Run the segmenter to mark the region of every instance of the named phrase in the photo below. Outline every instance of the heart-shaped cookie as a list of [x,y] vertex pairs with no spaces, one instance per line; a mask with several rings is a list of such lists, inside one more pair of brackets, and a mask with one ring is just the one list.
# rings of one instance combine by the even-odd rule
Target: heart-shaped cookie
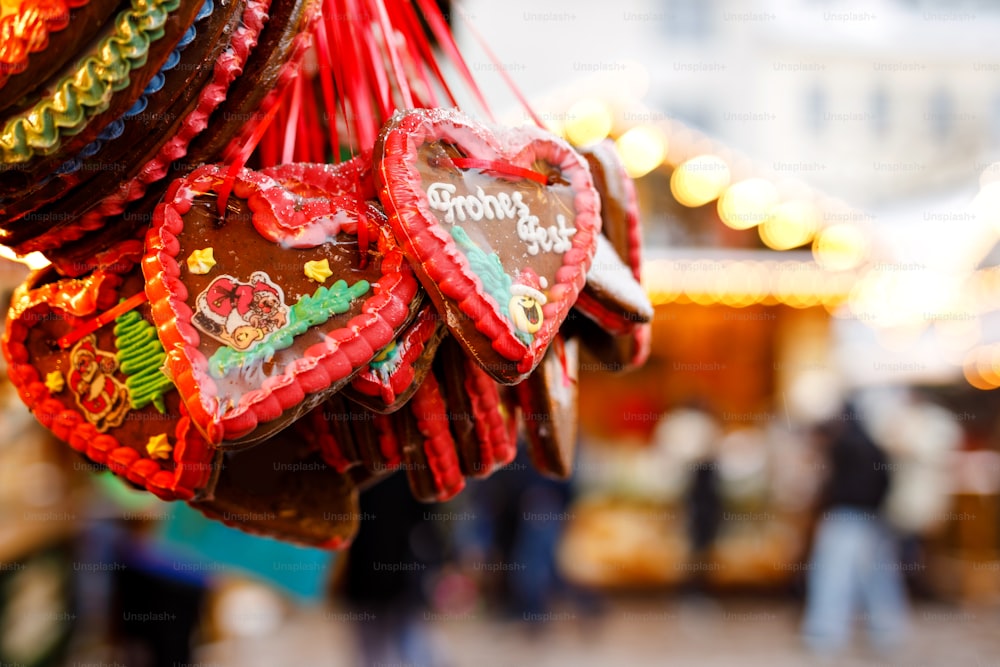
[[586,162],[565,142],[539,129],[527,127],[497,133],[452,109],[416,110],[395,115],[383,129],[374,153],[376,183],[394,232],[453,336],[499,382],[516,385],[537,365],[584,284],[600,227],[600,204]]
[[320,548],[341,549],[349,545],[360,524],[357,487],[350,476],[339,473],[326,463],[308,438],[308,418],[304,418],[283,431],[252,448],[222,453],[223,464],[211,496],[190,504],[208,517],[245,532]]
[[177,391],[160,370],[164,356],[143,293],[143,278],[137,264],[142,249],[139,241],[122,244],[112,262],[81,279],[57,279],[51,267],[31,276],[16,298],[9,315],[2,345],[10,377],[23,401],[41,423],[90,460],[166,500],[189,499],[210,486],[216,453],[190,423]]
[[559,335],[547,352],[542,363],[528,379],[516,387],[532,465],[540,472],[556,479],[566,479],[572,474],[577,443],[578,407],[578,345],[576,339],[564,339]]
[[[149,298],[167,356],[165,370],[177,385],[195,423],[212,444],[230,448],[252,444],[285,427],[348,382],[406,325],[419,305],[418,285],[403,255],[388,232],[381,210],[352,196],[303,198],[266,175],[243,169],[238,175],[223,217],[217,213],[217,194],[225,179],[225,167],[207,165],[174,182],[155,212],[143,263]],[[365,231],[366,249],[359,247],[359,229]]]
[[375,412],[387,414],[396,411],[406,403],[417,389],[429,371],[439,345],[446,334],[446,330],[433,305],[426,304],[413,321],[394,341],[380,351],[376,357],[342,391],[343,396]]

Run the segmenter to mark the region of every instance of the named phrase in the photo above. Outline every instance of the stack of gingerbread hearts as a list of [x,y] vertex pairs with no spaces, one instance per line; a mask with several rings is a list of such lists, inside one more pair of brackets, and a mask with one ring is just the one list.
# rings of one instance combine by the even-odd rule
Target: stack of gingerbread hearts
[[[446,52],[458,54],[440,13],[430,1],[384,3],[341,0],[150,0],[119,7],[105,0],[77,0],[65,10],[82,23],[51,15],[34,38],[0,54],[21,67],[0,83],[16,94],[0,102],[0,242],[20,252],[40,250],[53,262],[17,292],[2,343],[10,374],[22,398],[39,420],[90,462],[163,499],[186,501],[209,517],[249,532],[323,548],[347,546],[358,528],[358,493],[391,474],[406,475],[415,498],[428,502],[447,501],[463,489],[468,478],[489,476],[512,461],[523,442],[540,473],[563,478],[571,475],[576,443],[577,382],[581,347],[615,372],[640,365],[648,352],[651,307],[639,283],[640,230],[632,185],[609,144],[580,151],[539,127],[497,128],[439,102],[430,70],[453,101],[421,30],[417,7]],[[330,155],[321,146],[328,138],[333,156],[343,149],[354,157],[333,164],[295,161],[295,155]],[[366,20],[343,22],[335,17],[355,11]]]

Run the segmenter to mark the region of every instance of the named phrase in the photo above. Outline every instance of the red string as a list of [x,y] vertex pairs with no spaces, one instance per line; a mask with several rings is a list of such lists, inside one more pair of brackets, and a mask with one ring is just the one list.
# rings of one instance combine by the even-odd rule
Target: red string
[[424,29],[420,23],[411,3],[403,2],[396,5],[402,13],[409,37],[408,44],[414,44],[419,50],[420,54],[418,60],[429,66],[434,75],[441,86],[451,106],[457,106],[457,101],[447,82],[440,68]]
[[383,0],[374,0],[380,25],[383,32],[383,37],[391,68],[405,109],[413,109],[414,105],[405,70],[403,69],[396,43],[396,31],[391,23]]
[[507,85],[537,126],[545,130],[545,125],[529,104],[527,99],[517,86],[507,69],[492,50],[474,24],[460,7],[456,8],[470,32],[484,51],[496,70],[504,80]]
[[[529,179],[544,185],[548,185],[548,178],[545,174],[529,169],[520,167],[506,162],[471,158],[451,158],[450,162],[456,167],[464,169],[478,169],[504,175]],[[440,162],[445,162],[444,158]]]
[[132,296],[106,311],[87,321],[82,325],[58,339],[58,343],[62,348],[66,348],[112,321],[124,313],[134,309],[149,300],[143,290]]
[[471,90],[491,122],[495,122],[493,115],[481,91],[475,81],[465,62],[443,17],[439,8],[434,0],[417,0],[421,10],[442,49],[457,69]]

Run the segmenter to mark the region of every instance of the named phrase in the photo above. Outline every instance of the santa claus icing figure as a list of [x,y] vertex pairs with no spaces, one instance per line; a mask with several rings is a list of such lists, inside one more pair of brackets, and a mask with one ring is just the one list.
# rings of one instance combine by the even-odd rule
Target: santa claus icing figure
[[197,298],[195,314],[192,321],[200,330],[227,345],[238,350],[247,350],[287,323],[288,308],[285,303],[282,289],[271,281],[266,273],[258,271],[251,274],[250,282],[242,282],[231,276],[223,275],[216,278]]
[[113,354],[97,349],[95,336],[89,335],[78,342],[71,352],[70,361],[71,366],[67,381],[68,386],[75,395],[77,404],[99,432],[121,425],[130,406],[128,388],[113,376],[119,365]]

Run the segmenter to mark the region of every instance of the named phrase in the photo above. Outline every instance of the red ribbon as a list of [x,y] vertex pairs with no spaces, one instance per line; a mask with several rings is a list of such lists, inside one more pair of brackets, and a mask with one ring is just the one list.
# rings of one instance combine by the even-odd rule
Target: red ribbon
[[548,177],[542,173],[505,162],[472,158],[451,158],[450,163],[457,167],[464,169],[477,169],[514,177],[528,179],[544,185],[548,185]]
[[139,306],[149,300],[144,292],[140,292],[86,322],[82,325],[58,339],[58,344],[63,348],[68,348],[76,342],[112,321],[121,315]]

